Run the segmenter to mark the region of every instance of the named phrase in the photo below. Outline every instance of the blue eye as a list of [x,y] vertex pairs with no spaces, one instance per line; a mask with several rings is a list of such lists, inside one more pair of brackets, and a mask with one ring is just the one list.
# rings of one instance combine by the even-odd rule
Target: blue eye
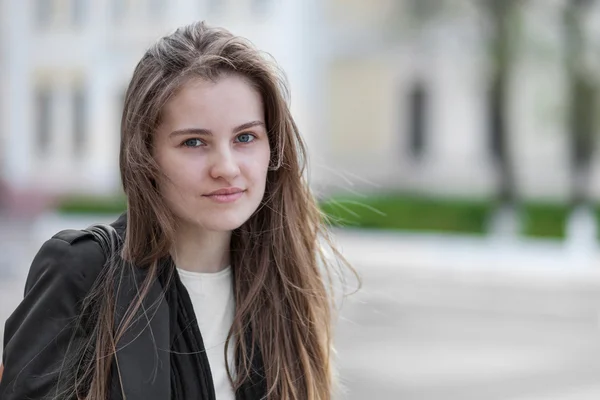
[[255,138],[255,136],[251,134],[247,134],[246,132],[246,134],[242,134],[237,137],[238,141],[242,143],[248,143],[252,142]]
[[203,145],[203,143],[200,139],[196,138],[192,138],[184,141],[182,144],[185,147],[199,147]]

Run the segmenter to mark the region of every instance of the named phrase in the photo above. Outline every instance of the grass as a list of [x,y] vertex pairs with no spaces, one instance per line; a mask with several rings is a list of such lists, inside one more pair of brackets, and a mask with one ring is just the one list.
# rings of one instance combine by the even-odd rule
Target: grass
[[526,236],[542,238],[555,238],[564,239],[566,235],[566,224],[570,209],[566,204],[548,203],[525,203],[522,209],[522,228],[521,233]]

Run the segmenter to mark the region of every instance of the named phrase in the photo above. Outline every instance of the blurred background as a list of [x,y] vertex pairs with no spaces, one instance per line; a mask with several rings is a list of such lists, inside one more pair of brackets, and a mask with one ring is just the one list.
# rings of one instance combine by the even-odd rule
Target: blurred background
[[0,337],[5,321],[21,298],[28,266],[41,243],[63,228],[83,228],[94,222],[111,222],[125,207],[118,172],[119,123],[124,93],[135,64],[153,41],[183,24],[202,19],[246,37],[275,58],[287,73],[292,95],[292,110],[309,146],[309,179],[342,250],[363,277],[363,289],[346,299],[337,326],[338,362],[346,399],[459,400],[587,400],[600,398],[600,254],[598,250],[600,213],[600,0],[0,0]]

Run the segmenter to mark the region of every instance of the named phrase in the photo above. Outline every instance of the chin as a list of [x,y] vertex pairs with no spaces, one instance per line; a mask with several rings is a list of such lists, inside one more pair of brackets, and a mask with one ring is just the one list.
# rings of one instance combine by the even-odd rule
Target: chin
[[203,219],[197,221],[197,223],[205,229],[211,231],[218,231],[222,232],[227,231],[232,231],[238,228],[244,224],[248,220],[250,216],[246,217],[240,216],[221,216],[217,215],[212,215],[211,218]]

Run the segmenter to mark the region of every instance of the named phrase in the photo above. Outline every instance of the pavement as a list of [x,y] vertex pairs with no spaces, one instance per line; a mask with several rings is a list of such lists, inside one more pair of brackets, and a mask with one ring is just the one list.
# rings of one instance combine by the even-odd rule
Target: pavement
[[[600,254],[595,247],[547,241],[523,241],[507,239],[387,233],[345,230],[333,232],[336,242],[361,275],[363,282],[362,290],[345,298],[336,328],[337,362],[345,391],[341,399],[462,400],[600,400]],[[91,219],[70,219],[49,215],[24,229],[27,241],[12,241],[11,250],[20,246],[20,267],[0,268],[0,332],[5,319],[19,302],[28,265],[39,245],[57,231],[69,227],[84,227],[96,221]]]
[[598,307],[600,303],[600,290],[595,282],[564,285],[536,285],[533,281],[501,280],[480,277],[471,281],[463,275],[419,273],[400,271],[394,274],[381,274],[361,265],[364,283],[362,291],[347,300],[338,328],[337,340],[340,356],[341,373],[348,385],[347,399],[363,399],[371,397],[379,399],[452,400],[600,399],[600,336],[598,320]]
[[577,400],[600,399],[600,256],[595,246],[539,240],[520,241],[515,239],[354,231],[338,231],[337,240],[344,253],[355,265],[362,275],[364,285],[361,291],[347,299],[338,328],[337,342],[339,347],[341,371],[349,389],[343,399],[476,400]]

